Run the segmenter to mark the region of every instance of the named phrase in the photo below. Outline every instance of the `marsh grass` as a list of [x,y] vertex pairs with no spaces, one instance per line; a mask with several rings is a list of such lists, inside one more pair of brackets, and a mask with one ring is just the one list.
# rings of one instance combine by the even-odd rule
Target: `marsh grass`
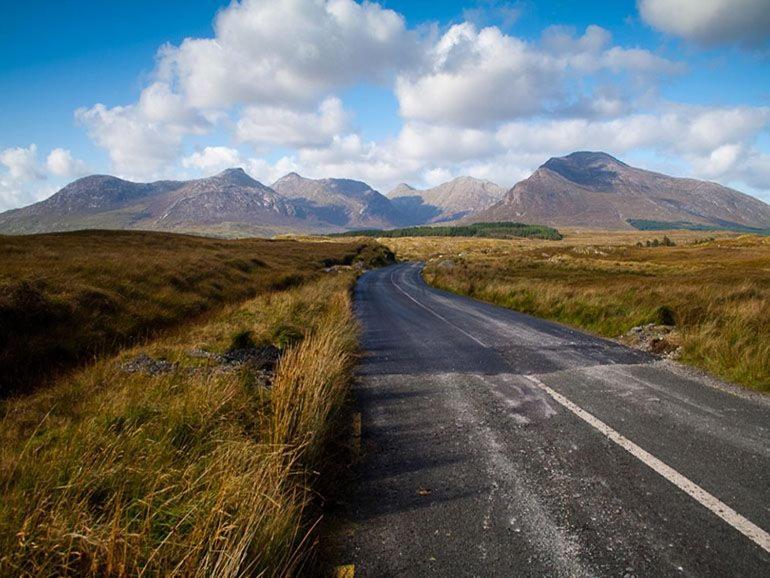
[[0,398],[11,392],[26,392],[68,369],[147,338],[223,306],[264,292],[284,290],[301,284],[326,265],[364,260],[368,264],[387,258],[384,248],[368,241],[326,243],[257,239],[225,240],[164,233],[132,231],[81,231],[70,233],[23,236],[0,236]]
[[770,241],[767,237],[726,235],[703,239],[703,233],[677,232],[670,234],[677,247],[637,247],[650,233],[568,232],[563,241],[527,241],[428,239],[383,239],[399,256],[427,261],[424,277],[432,285],[534,315],[572,325],[609,337],[618,337],[633,327],[650,323],[675,324],[682,339],[682,360],[732,382],[770,392]]
[[[354,277],[349,274],[328,274],[295,288],[265,293],[238,306],[229,306],[204,322],[101,361],[31,395],[1,402],[0,413],[0,575],[163,576],[280,576],[302,573],[314,541],[313,489],[324,466],[326,444],[346,397],[357,340],[349,293]],[[189,355],[193,347],[223,353],[235,342],[270,343],[280,325],[303,328],[297,342],[288,346],[279,362],[272,387],[258,383],[247,368],[225,371],[210,360]],[[172,371],[160,374],[124,373],[120,365],[142,353],[174,362]]]

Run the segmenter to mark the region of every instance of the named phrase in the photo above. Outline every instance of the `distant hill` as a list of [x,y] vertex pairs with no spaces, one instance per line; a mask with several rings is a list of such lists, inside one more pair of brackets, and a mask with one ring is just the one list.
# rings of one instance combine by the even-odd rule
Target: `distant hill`
[[578,152],[562,157],[549,159],[528,178],[516,184],[501,201],[487,209],[471,216],[469,222],[513,220],[556,226],[573,226],[614,229],[632,228],[633,221],[682,222],[726,228],[753,228],[764,229],[770,227],[770,206],[755,198],[715,183],[686,178],[677,178],[632,167],[603,152]]
[[309,214],[315,215],[319,220],[340,228],[373,227],[391,227],[404,224],[404,215],[384,196],[363,182],[349,179],[332,178],[318,179],[309,179],[292,172],[277,180],[272,186],[275,191]]
[[457,220],[488,208],[500,200],[505,195],[505,189],[490,181],[463,176],[426,190],[419,190],[403,183],[388,193],[388,198],[408,217],[410,225]]
[[322,226],[316,219],[284,199],[274,191],[250,177],[241,169],[229,169],[212,177],[188,181],[162,181],[151,183],[135,183],[109,176],[97,175],[82,178],[66,186],[48,199],[21,209],[13,210],[0,214],[0,232],[16,234],[71,230],[88,228],[153,230],[226,233],[230,231],[279,232],[286,230],[317,228]]

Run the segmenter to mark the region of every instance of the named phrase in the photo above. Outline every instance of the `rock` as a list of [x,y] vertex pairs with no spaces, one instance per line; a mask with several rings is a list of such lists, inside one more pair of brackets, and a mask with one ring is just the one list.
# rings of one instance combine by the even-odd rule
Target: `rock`
[[209,351],[199,348],[195,348],[187,351],[187,356],[192,358],[199,359],[208,359],[221,357],[219,355]]
[[353,269],[353,267],[349,265],[335,265],[328,267],[324,268],[324,272],[331,273],[337,273],[343,271],[348,271]]
[[136,357],[122,364],[119,368],[126,373],[140,373],[150,375],[157,375],[170,372],[176,368],[176,364],[163,359],[158,359],[152,358],[144,352]]
[[652,323],[642,326],[637,326],[632,328],[619,338],[623,343],[647,352],[662,356],[671,359],[676,359],[681,353],[681,338],[675,327],[664,325],[657,325]]
[[450,269],[454,267],[455,265],[454,261],[453,261],[449,259],[445,259],[438,263],[437,266],[439,268],[446,269]]
[[276,347],[272,345],[264,345],[259,347],[231,350],[226,352],[220,356],[222,365],[235,366],[247,365],[251,368],[258,370],[273,370],[280,356],[280,350]]

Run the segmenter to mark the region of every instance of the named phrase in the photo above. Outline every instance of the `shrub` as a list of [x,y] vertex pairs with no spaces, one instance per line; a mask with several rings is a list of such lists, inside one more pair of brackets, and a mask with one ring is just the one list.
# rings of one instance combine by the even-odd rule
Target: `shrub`
[[674,310],[670,307],[666,305],[662,305],[657,308],[655,317],[658,324],[672,326],[676,324],[676,318]]
[[253,338],[252,330],[242,330],[235,334],[232,339],[228,349],[231,351],[256,348],[256,344]]
[[274,328],[271,334],[272,343],[278,348],[283,350],[298,343],[304,339],[304,332],[296,326],[288,324],[280,324]]

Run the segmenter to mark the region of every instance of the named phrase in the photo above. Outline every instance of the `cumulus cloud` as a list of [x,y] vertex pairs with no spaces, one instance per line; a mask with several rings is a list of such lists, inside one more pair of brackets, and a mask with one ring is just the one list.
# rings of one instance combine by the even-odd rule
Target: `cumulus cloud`
[[46,160],[46,166],[49,172],[56,176],[66,178],[81,177],[88,173],[88,168],[85,162],[74,157],[70,151],[62,148],[55,148],[49,154]]
[[727,144],[751,142],[770,122],[770,108],[737,107],[711,108],[675,105],[669,105],[656,112],[633,114],[621,118],[605,120],[575,119],[553,119],[541,121],[513,122],[501,126],[496,135],[499,142],[509,150],[525,149],[560,153],[589,148],[623,152],[638,148],[656,148],[693,157],[710,155],[713,151]]
[[453,175],[449,169],[442,167],[436,167],[434,168],[426,169],[422,175],[422,180],[427,186],[432,187],[439,185],[452,179]]
[[298,172],[303,170],[293,157],[285,156],[272,163],[262,158],[251,158],[245,161],[244,168],[249,175],[261,182],[265,184],[270,185],[281,177],[291,172]]
[[396,145],[400,155],[409,158],[430,161],[459,162],[469,158],[476,158],[487,155],[496,150],[499,146],[494,139],[494,134],[485,130],[426,124],[418,122],[408,122],[402,129],[398,137]]
[[203,150],[197,151],[182,159],[181,164],[184,168],[192,168],[203,174],[208,175],[223,171],[228,168],[232,168],[240,166],[244,163],[240,154],[237,149],[222,146],[207,146]]
[[543,113],[567,106],[575,90],[569,80],[603,71],[614,74],[652,75],[671,74],[681,71],[680,65],[642,49],[627,49],[610,45],[610,33],[599,26],[589,26],[582,36],[576,37],[568,28],[552,27],[546,31],[539,46],[504,33],[494,26],[479,30],[468,22],[451,27],[433,46],[429,54],[430,66],[418,73],[400,75],[396,85],[401,114],[408,119],[444,124],[458,124],[473,126]]
[[320,146],[328,144],[334,136],[345,131],[348,123],[348,115],[344,110],[341,99],[331,96],[323,101],[316,112],[306,112],[271,106],[255,106],[247,107],[237,124],[235,133],[238,140],[259,145],[267,145],[301,147]]
[[184,136],[191,134],[202,134],[211,126],[204,114],[184,105],[180,96],[174,93],[167,84],[156,82],[145,88],[136,104],[109,108],[102,104],[76,110],[76,117],[87,129],[91,137],[98,145],[107,150],[114,168],[122,177],[143,179],[161,176],[168,173],[179,154]]
[[0,151],[0,163],[3,169],[0,173],[0,210],[21,206],[39,200],[52,191],[45,183],[47,176],[44,170],[40,165],[37,158],[37,147],[34,143],[26,147],[11,147]]
[[45,175],[39,167],[37,159],[37,147],[34,143],[27,147],[18,147],[8,148],[0,152],[0,163],[5,166],[11,179],[23,181],[45,179]]
[[307,105],[331,90],[363,80],[382,81],[395,71],[409,66],[421,53],[415,33],[408,30],[402,16],[375,3],[359,4],[351,0],[287,0],[280,2],[265,2],[258,0],[245,0],[220,11],[216,17],[214,38],[186,39],[179,47],[167,46],[160,52],[160,68],[163,73],[175,79],[188,103],[198,108],[222,108],[238,103],[256,103],[283,106],[300,103]]
[[662,31],[703,45],[711,46],[724,43],[738,43],[748,46],[755,46],[767,43],[770,38],[770,8],[766,0],[638,0],[638,8],[641,16],[645,22]]
[[336,136],[328,147],[299,149],[297,156],[297,162],[304,174],[315,178],[328,177],[346,177],[363,180],[379,190],[387,190],[387,187],[400,180],[417,180],[424,166],[423,161],[403,156],[398,150],[394,142],[385,140],[381,142],[367,141],[355,134]]

